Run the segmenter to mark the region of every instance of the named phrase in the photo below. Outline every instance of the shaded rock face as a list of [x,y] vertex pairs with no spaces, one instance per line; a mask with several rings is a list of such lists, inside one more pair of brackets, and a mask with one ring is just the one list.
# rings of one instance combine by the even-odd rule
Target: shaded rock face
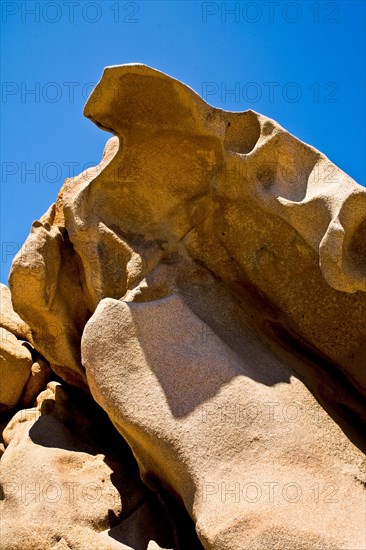
[[[33,225],[26,243],[13,262],[9,281],[17,319],[6,314],[2,330],[12,332],[14,352],[6,352],[20,362],[22,333],[63,382],[81,388],[100,405],[134,454],[145,488],[134,473],[127,483],[127,510],[138,510],[122,517],[119,506],[106,495],[94,506],[65,504],[66,517],[76,516],[75,528],[56,514],[53,524],[44,526],[47,505],[31,504],[40,520],[29,548],[105,548],[204,547],[210,549],[363,549],[365,544],[364,502],[365,468],[361,425],[366,422],[364,399],[366,392],[366,191],[318,151],[296,139],[274,121],[252,111],[233,113],[210,107],[187,86],[143,64],[108,67],[86,104],[85,116],[115,136],[108,141],[100,164],[65,182],[54,205]],[[98,483],[112,475],[103,441],[88,435],[93,450],[85,450],[83,422],[70,437],[65,409],[75,407],[75,390],[52,383],[36,405],[43,415],[32,423],[22,422],[19,411],[4,433],[4,464],[14,480],[19,469],[19,451],[49,465],[49,478],[67,480],[74,476]],[[18,494],[4,492],[8,526],[14,513],[25,514],[10,543],[26,549],[23,526],[29,521]],[[15,377],[11,406],[28,406],[37,384]],[[171,518],[167,519],[155,494],[166,495]],[[74,418],[87,418],[91,405],[74,410]],[[126,451],[113,459],[124,469]],[[186,511],[193,520],[200,543],[192,533]],[[31,362],[24,357],[21,369],[29,373]],[[38,429],[41,441],[31,439]]]
[[[83,395],[54,381],[38,396],[36,408],[20,410],[13,418],[4,431],[4,440],[7,446],[2,459],[2,484],[3,500],[0,548],[26,550],[59,548],[146,549],[150,542],[156,542],[156,548],[169,548],[176,543],[180,545],[178,535],[161,500],[144,486],[139,478],[138,470],[130,450],[94,403]],[[195,540],[189,540],[189,534],[185,541],[194,548]]]

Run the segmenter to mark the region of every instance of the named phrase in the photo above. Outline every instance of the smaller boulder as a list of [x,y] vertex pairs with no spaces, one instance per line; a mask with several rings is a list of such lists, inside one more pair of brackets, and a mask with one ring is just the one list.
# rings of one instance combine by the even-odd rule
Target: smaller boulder
[[10,290],[6,285],[0,283],[0,327],[4,328],[19,338],[32,342],[31,332],[29,327],[14,310],[12,302]]
[[15,406],[19,401],[25,386],[30,376],[33,362],[31,352],[28,348],[28,344],[17,339],[16,336],[6,329],[1,327],[0,330],[0,413],[8,410]]

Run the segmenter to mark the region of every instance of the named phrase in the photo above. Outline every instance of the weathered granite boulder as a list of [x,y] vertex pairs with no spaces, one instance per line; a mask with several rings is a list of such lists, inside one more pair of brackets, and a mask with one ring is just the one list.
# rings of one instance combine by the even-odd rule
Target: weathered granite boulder
[[54,549],[143,550],[158,548],[198,548],[193,531],[189,523],[182,541],[181,534],[173,525],[174,511],[167,511],[166,505],[157,494],[150,491],[142,484],[135,461],[128,446],[118,435],[94,402],[80,393],[51,381],[45,391],[40,394],[35,408],[20,410],[12,419],[4,432],[6,448],[1,460],[1,488],[2,492],[0,549],[5,550],[17,550]]
[[273,121],[252,111],[240,113],[226,112],[208,105],[188,87],[164,74],[141,64],[107,68],[85,107],[85,114],[99,126],[117,135],[108,142],[101,164],[64,183],[57,202],[42,219],[34,224],[30,236],[14,261],[10,278],[13,301],[18,312],[31,328],[35,345],[63,378],[81,385],[86,381],[80,358],[80,340],[84,324],[104,297],[121,298],[158,265],[178,256],[188,256],[206,266],[240,297],[243,288],[252,285],[275,310],[275,331],[282,326],[302,343],[333,363],[333,368],[345,374],[353,385],[364,392],[366,388],[365,359],[366,324],[365,271],[366,191],[318,151],[296,139]]
[[16,338],[16,336],[4,328],[0,328],[0,412],[13,408],[19,401],[24,388],[31,374],[32,362],[32,358],[31,353],[24,343]]
[[32,346],[32,337],[30,329],[13,309],[10,291],[7,286],[1,283],[0,288],[0,414],[12,409],[18,405],[27,407],[32,406],[39,392],[44,389],[51,373],[48,363],[44,359]]
[[[30,329],[29,340],[62,380],[91,393],[132,449],[144,481],[153,490],[163,487],[175,502],[182,502],[195,524],[201,542],[206,549],[363,549],[365,539],[364,506],[365,467],[362,431],[366,421],[364,401],[366,389],[366,191],[318,151],[295,138],[274,121],[252,111],[233,113],[211,107],[188,87],[158,71],[142,65],[108,66],[86,105],[84,114],[100,127],[114,134],[107,144],[100,164],[65,182],[54,205],[33,225],[26,243],[13,262],[10,283],[14,308]],[[53,528],[44,540],[59,532],[58,548],[75,544],[61,528]],[[93,537],[94,522],[105,516],[106,501],[86,528],[85,537]],[[82,509],[79,525],[85,523]]]
[[[354,446],[334,421],[319,405],[296,375],[256,338],[249,322],[242,325],[241,341],[242,353],[237,354],[176,295],[163,299],[140,303],[103,299],[87,325],[82,340],[82,355],[92,393],[129,443],[139,464],[143,479],[154,488],[154,479],[180,496],[196,524],[197,532],[205,548],[231,550],[276,548],[329,549],[363,549],[366,531],[364,518],[365,480],[366,467],[363,453]],[[228,313],[223,301],[220,305],[223,317]]]
[[18,338],[24,340],[31,341],[31,334],[30,329],[27,325],[14,310],[13,307],[10,290],[6,285],[0,283],[0,327],[5,329],[13,334]]

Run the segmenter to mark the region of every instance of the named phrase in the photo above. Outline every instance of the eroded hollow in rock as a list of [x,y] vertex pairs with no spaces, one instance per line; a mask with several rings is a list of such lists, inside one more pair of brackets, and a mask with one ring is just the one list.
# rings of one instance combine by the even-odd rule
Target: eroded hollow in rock
[[[7,384],[3,399],[12,419],[4,418],[3,491],[3,547],[21,550],[82,548],[151,550],[155,548],[229,550],[280,548],[364,550],[365,533],[363,506],[365,470],[363,435],[366,358],[365,190],[316,150],[295,138],[273,120],[254,112],[232,113],[213,108],[182,83],[145,65],[108,66],[85,106],[85,114],[100,127],[116,134],[107,143],[101,163],[63,184],[56,202],[32,228],[23,250],[14,259],[10,279],[12,305],[0,324],[15,345],[3,352],[23,375],[11,377],[11,367],[0,371]],[[120,489],[118,503],[102,491],[100,499],[69,500],[54,513],[50,503],[40,497],[23,508],[22,483],[79,482]],[[35,357],[52,370],[50,383],[37,374]],[[32,350],[20,368],[19,339],[25,338]],[[38,395],[34,409],[20,397]]]

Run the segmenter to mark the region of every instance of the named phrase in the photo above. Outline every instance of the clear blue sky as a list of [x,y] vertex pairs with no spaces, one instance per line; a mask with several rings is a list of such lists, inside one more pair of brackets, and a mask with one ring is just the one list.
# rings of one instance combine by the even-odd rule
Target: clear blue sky
[[224,109],[241,111],[250,108],[273,118],[298,137],[319,149],[361,184],[365,185],[365,5],[364,0],[331,2],[325,1],[255,1],[251,2],[149,1],[135,2],[108,0],[97,2],[81,1],[2,1],[2,60],[1,257],[1,281],[6,282],[13,254],[27,237],[32,221],[40,217],[55,199],[64,179],[78,173],[86,167],[98,163],[108,135],[82,116],[85,99],[107,65],[142,62],[176,77],[192,87],[213,105]]

